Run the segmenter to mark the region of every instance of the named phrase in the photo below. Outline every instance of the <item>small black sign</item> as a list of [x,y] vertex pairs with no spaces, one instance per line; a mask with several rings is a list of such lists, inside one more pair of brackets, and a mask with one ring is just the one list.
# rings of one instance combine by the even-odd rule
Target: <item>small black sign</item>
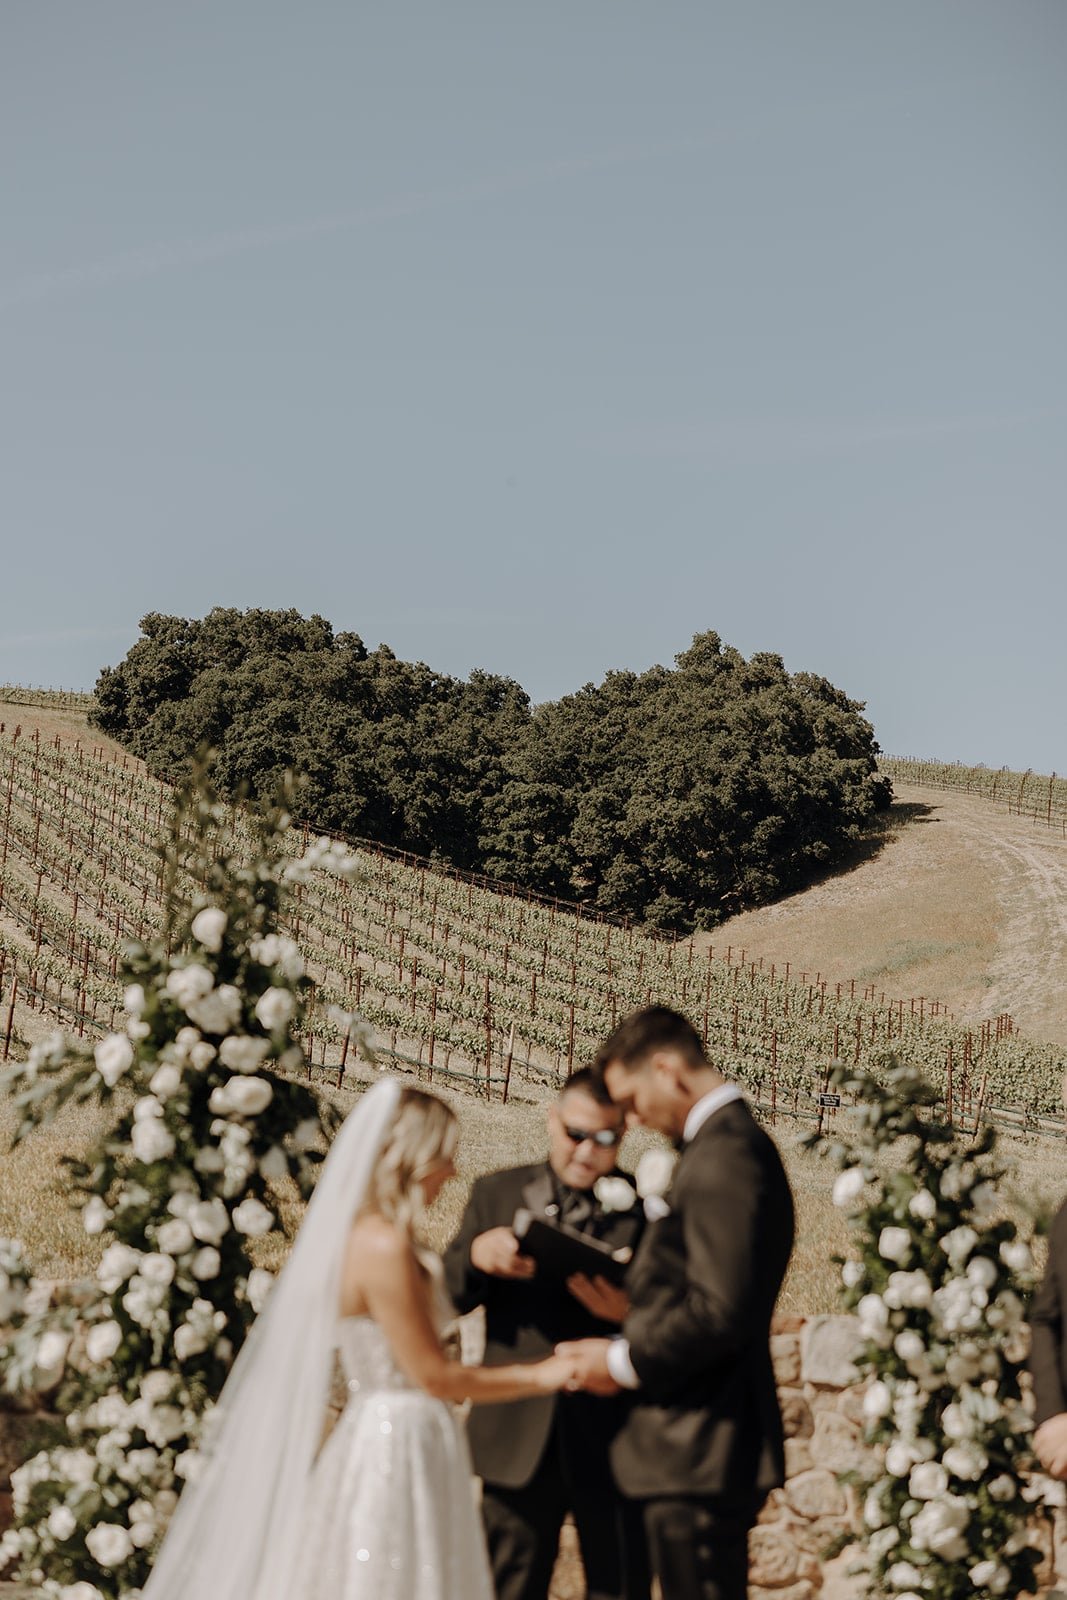
[[840,1094],[834,1093],[819,1093],[817,1097],[818,1104],[823,1107],[840,1107],[842,1103],[842,1098]]

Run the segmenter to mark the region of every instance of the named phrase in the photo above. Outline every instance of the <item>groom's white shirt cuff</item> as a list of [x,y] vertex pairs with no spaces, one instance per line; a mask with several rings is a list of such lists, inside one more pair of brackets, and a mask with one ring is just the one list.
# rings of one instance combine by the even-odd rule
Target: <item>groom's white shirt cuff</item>
[[631,1361],[628,1340],[619,1336],[610,1342],[606,1354],[608,1371],[617,1384],[626,1389],[636,1389],[640,1387],[640,1381]]
[[[724,1083],[698,1100],[692,1107],[686,1119],[683,1132],[683,1141],[688,1143],[707,1119],[724,1106],[743,1097],[741,1089],[735,1083]],[[628,1340],[618,1336],[610,1342],[606,1354],[606,1362],[610,1376],[623,1388],[632,1390],[640,1388],[640,1380],[631,1360]]]

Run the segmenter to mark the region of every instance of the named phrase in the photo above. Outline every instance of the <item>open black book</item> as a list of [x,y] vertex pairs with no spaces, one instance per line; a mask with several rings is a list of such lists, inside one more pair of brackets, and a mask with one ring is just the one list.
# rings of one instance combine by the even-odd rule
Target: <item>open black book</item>
[[562,1224],[551,1224],[524,1208],[515,1213],[512,1228],[520,1246],[520,1253],[532,1257],[542,1271],[564,1279],[579,1272],[589,1277],[601,1276],[616,1284],[622,1283],[633,1255],[629,1248],[614,1253],[609,1246]]

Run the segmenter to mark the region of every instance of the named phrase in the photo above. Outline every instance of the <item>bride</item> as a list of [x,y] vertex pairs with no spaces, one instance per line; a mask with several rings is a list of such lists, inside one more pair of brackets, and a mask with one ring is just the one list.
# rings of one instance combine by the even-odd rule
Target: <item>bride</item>
[[[440,1331],[450,1316],[437,1260],[415,1246],[413,1224],[453,1172],[458,1127],[452,1110],[436,1097],[386,1078],[365,1094],[335,1140],[289,1258],[230,1375],[214,1413],[202,1471],[184,1492],[143,1594],[144,1600],[398,1600],[492,1600],[492,1589],[466,1442],[453,1402],[499,1402],[554,1392],[572,1380],[571,1361],[554,1356],[533,1364],[466,1368],[445,1354]],[[317,1457],[335,1350],[339,1347],[349,1393],[341,1419]]]

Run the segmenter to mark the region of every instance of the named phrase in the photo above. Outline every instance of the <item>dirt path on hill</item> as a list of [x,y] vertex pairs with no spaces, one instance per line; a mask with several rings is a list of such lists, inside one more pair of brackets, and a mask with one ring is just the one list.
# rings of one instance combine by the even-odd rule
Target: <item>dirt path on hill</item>
[[818,970],[833,982],[854,977],[900,999],[921,994],[944,1001],[960,1020],[976,1021],[1008,1011],[1024,1033],[1067,1045],[1067,840],[1043,825],[1009,815],[981,798],[899,784],[883,848],[867,860],[796,896],[729,920],[712,938],[717,949],[729,942],[769,961]]

